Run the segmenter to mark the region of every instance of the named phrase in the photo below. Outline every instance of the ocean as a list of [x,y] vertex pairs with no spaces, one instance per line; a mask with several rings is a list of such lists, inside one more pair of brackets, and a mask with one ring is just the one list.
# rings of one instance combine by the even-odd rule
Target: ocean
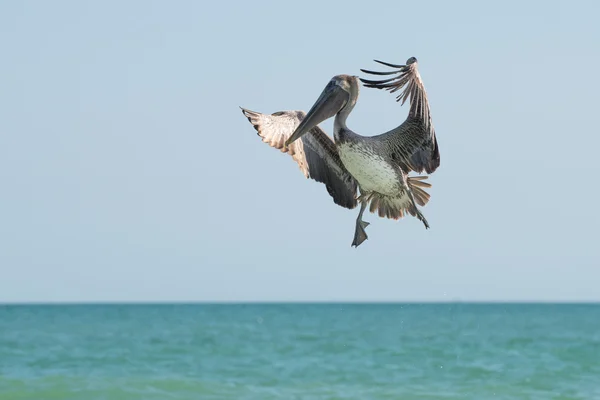
[[482,304],[445,303],[441,304],[240,304],[224,305],[184,304],[162,305],[0,305],[0,400],[111,399],[215,399],[258,400],[281,399],[323,400],[362,399],[600,399],[600,304]]

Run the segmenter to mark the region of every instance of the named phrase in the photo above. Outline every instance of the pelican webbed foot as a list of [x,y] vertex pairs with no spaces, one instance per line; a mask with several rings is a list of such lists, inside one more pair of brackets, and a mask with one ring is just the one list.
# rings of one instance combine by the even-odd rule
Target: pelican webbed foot
[[370,223],[365,221],[359,220],[357,218],[354,239],[351,246],[357,247],[367,239],[368,239],[368,237],[365,231],[365,229],[369,224]]
[[412,190],[408,189],[407,192],[411,201],[413,210],[412,210],[411,214],[420,220],[424,225],[426,229],[429,229],[429,225],[425,217],[420,211],[417,206]]
[[428,222],[423,214],[417,209],[415,209],[416,211],[416,217],[421,221],[422,221],[426,229],[429,229],[429,225]]
[[361,201],[361,208],[358,216],[356,220],[356,226],[355,230],[354,239],[351,246],[357,247],[367,239],[368,239],[365,229],[370,223],[362,220],[362,216],[365,210],[367,205],[366,199],[363,201]]

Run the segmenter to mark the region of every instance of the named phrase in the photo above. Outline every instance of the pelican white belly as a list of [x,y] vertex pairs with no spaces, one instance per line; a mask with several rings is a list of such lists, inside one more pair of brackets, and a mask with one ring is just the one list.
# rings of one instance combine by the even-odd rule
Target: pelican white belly
[[393,196],[397,195],[401,188],[400,178],[396,170],[382,157],[370,151],[365,146],[354,143],[341,143],[338,148],[341,160],[346,168],[350,173],[358,182],[361,188],[366,191],[373,191],[385,195]]

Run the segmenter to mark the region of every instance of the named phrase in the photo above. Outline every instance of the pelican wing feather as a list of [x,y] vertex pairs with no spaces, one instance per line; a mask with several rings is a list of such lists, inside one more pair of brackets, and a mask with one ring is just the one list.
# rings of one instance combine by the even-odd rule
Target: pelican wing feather
[[376,60],[380,64],[393,68],[395,70],[382,72],[361,69],[361,71],[369,74],[381,76],[392,76],[391,78],[376,80],[361,79],[365,87],[387,90],[392,93],[400,92],[395,99],[403,105],[408,99],[410,103],[409,113],[405,122],[398,127],[378,137],[388,144],[389,150],[397,159],[400,166],[407,172],[412,170],[419,173],[425,172],[432,173],[440,166],[440,153],[431,117],[429,104],[423,82],[419,73],[417,60],[413,57],[408,60],[406,65],[398,65]]
[[264,142],[277,149],[292,156],[305,176],[325,185],[328,192],[336,204],[346,208],[352,209],[357,206],[357,182],[348,172],[341,161],[336,147],[333,141],[322,129],[317,126],[313,128],[306,134],[286,147],[285,142],[294,132],[306,115],[304,111],[281,111],[268,115],[242,108],[242,112],[248,119]]

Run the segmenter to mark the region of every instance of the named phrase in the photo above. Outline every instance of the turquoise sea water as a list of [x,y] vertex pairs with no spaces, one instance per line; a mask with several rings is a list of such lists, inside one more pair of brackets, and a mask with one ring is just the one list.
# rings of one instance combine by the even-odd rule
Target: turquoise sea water
[[261,399],[600,399],[600,305],[468,304],[327,304],[272,305],[130,305],[0,306],[0,399]]

